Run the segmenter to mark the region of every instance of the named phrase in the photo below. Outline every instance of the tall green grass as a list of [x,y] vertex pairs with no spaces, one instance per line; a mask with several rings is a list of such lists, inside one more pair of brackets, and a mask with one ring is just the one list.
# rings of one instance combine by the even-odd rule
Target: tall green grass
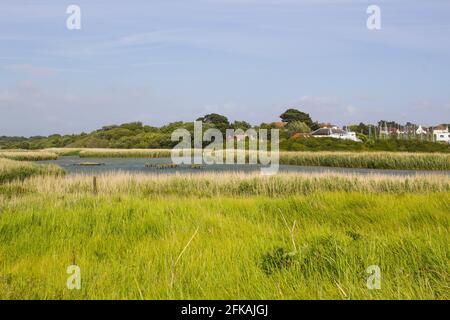
[[[0,196],[0,299],[449,299],[449,249],[450,219],[449,192],[414,193],[316,192],[306,195],[284,195],[280,189],[277,197],[246,195],[238,197],[218,196],[213,198],[196,196],[180,197],[172,195],[145,196],[146,184],[140,193],[123,193],[121,189],[100,192],[107,182],[102,182],[97,195],[84,189],[83,178],[60,178],[61,183],[54,186],[47,185],[49,178],[10,184],[42,188],[35,192]],[[81,268],[81,290],[67,290],[67,266],[74,264]],[[377,264],[381,270],[381,290],[369,290],[366,286],[367,277],[366,268]],[[128,182],[128,189],[139,189],[142,180]],[[195,190],[199,185],[192,183],[190,190]]]
[[359,168],[384,169],[397,169],[434,170],[450,170],[450,154],[428,153],[404,153],[382,152],[280,152],[280,163],[284,164],[304,166],[317,166],[336,167]]

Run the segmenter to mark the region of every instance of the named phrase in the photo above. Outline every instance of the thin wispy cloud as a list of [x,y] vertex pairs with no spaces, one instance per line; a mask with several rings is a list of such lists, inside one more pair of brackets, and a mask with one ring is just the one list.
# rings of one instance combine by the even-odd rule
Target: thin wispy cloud
[[[107,122],[144,121],[156,125],[178,120],[191,120],[210,110],[253,123],[275,121],[280,113],[288,107],[296,107],[310,113],[315,120],[340,124],[363,121],[375,122],[381,119],[404,120],[427,124],[450,121],[449,69],[450,3],[446,1],[376,1],[382,10],[382,29],[372,33],[366,26],[368,1],[331,0],[257,0],[135,1],[131,4],[118,1],[77,1],[82,11],[82,29],[70,32],[66,27],[66,3],[54,0],[44,1],[4,0],[0,17],[0,134],[44,134],[59,132],[89,131]],[[31,121],[19,128],[20,114],[34,115],[33,120],[40,119],[40,126]],[[86,121],[79,112],[92,112],[97,119]],[[143,88],[145,94],[137,95],[134,88]],[[33,82],[33,86],[24,89],[23,84]],[[419,107],[422,101],[427,101],[427,107]],[[109,93],[114,99],[107,99]]]

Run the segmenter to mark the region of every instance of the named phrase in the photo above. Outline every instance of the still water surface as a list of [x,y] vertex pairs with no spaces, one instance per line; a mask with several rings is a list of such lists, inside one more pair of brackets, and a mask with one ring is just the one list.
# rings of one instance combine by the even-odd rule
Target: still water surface
[[[137,173],[167,174],[168,173],[191,173],[214,172],[260,172],[261,165],[203,165],[199,168],[193,168],[189,165],[183,165],[172,168],[146,167],[146,164],[158,165],[171,164],[171,158],[155,158],[151,159],[143,158],[81,158],[74,156],[65,156],[56,160],[40,161],[37,163],[46,164],[55,164],[61,166],[68,174],[83,173],[98,173],[115,171]],[[393,170],[371,169],[342,168],[324,167],[296,166],[290,165],[280,165],[279,172],[296,172],[319,173],[325,172],[338,173],[363,174],[379,174],[402,175],[431,174],[445,174],[450,176],[450,171],[434,171],[412,170]],[[104,165],[96,166],[80,166],[84,162],[101,163]]]

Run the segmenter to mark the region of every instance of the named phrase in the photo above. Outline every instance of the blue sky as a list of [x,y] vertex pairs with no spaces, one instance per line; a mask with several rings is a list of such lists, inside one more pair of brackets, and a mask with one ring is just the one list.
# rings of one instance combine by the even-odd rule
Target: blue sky
[[[0,0],[0,135],[46,135],[52,133],[74,133],[92,130],[108,124],[138,121],[155,126],[178,120],[190,121],[206,113],[216,112],[226,115],[232,120],[245,120],[253,124],[276,121],[280,113],[290,106],[310,113],[314,120],[344,125],[361,121],[374,123],[382,119],[431,125],[450,121],[450,0],[391,0],[387,1],[311,0],[153,0],[120,1]],[[367,8],[371,3],[381,7],[382,30],[370,31],[366,28]],[[66,25],[66,9],[71,3],[81,7],[81,30],[67,30]]]

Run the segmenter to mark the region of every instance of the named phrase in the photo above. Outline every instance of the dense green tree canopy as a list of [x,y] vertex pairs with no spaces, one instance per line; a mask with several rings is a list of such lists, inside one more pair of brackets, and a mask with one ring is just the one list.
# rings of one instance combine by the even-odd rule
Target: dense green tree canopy
[[287,126],[287,129],[290,135],[292,135],[298,133],[309,133],[311,130],[309,126],[304,122],[300,121],[292,121],[294,122],[290,122]]
[[211,113],[197,119],[197,121],[201,121],[205,123],[213,124],[218,125],[223,124],[228,125],[229,123],[229,121],[227,117],[216,113]]
[[251,128],[251,126],[248,122],[242,121],[234,121],[233,126],[232,124],[233,129],[241,129],[245,131],[250,128]]
[[307,126],[311,128],[313,124],[313,122],[309,114],[300,111],[296,109],[290,109],[286,110],[283,114],[280,115],[281,120],[284,122],[291,123],[295,121],[297,121],[304,122]]

